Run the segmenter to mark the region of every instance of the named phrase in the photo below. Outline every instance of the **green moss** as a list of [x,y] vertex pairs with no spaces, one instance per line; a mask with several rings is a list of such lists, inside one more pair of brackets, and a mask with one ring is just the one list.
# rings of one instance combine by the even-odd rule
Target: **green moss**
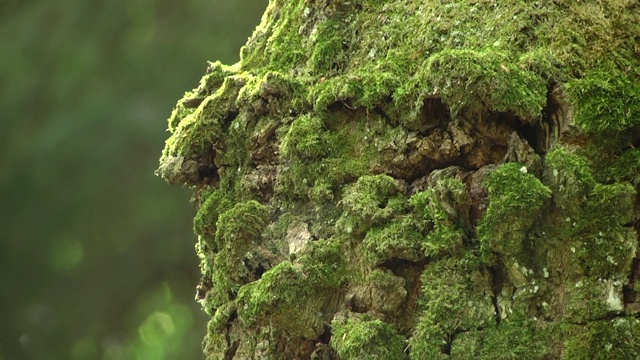
[[168,120],[168,130],[173,133],[182,120],[195,111],[196,107],[188,106],[189,100],[195,97],[197,95],[193,92],[187,92],[182,99],[179,100],[172,112]]
[[386,72],[377,67],[375,68],[366,68],[344,75],[340,75],[325,79],[314,86],[309,99],[316,109],[324,109],[333,104],[339,102],[345,102],[350,104],[355,107],[362,106],[368,108],[373,108],[380,103],[394,91],[398,87],[399,83],[394,73],[388,71]]
[[569,285],[565,291],[567,301],[566,318],[568,322],[581,323],[599,319],[603,319],[609,316],[622,313],[624,309],[623,296],[623,286],[627,280],[625,279],[597,279],[583,278]]
[[640,75],[632,69],[640,67],[640,62],[628,63],[626,68],[622,68],[617,64],[609,61],[605,61],[595,68],[586,73],[584,77],[568,83],[566,88],[575,100],[577,106],[576,123],[584,129],[587,133],[594,134],[614,135],[621,132],[634,130],[640,132]]
[[304,77],[296,76],[292,76],[284,72],[269,71],[262,75],[250,75],[247,80],[247,84],[243,87],[238,96],[236,103],[239,108],[250,108],[252,112],[257,114],[268,113],[273,116],[278,116],[282,117],[287,116],[294,112],[302,112],[307,105],[304,101],[306,92],[308,87],[307,81]]
[[228,347],[226,329],[228,322],[232,315],[236,310],[234,302],[228,302],[217,309],[207,324],[207,335],[203,343],[203,347],[204,351],[210,354],[224,354]]
[[[366,124],[352,121],[345,123],[340,120],[335,124],[324,124],[328,131],[320,130],[320,134],[312,132],[320,126],[319,119],[303,116],[299,123],[287,130],[283,138],[281,160],[285,165],[276,185],[276,191],[290,199],[311,199],[317,201],[322,201],[333,198],[338,187],[368,172],[372,166],[376,155],[374,146],[367,140],[370,135],[365,129]],[[295,156],[299,152],[306,152],[307,156],[314,155],[323,157],[313,159]]]
[[[637,319],[594,320],[620,315],[619,297],[637,247],[637,234],[631,226],[637,194],[628,181],[638,185],[640,164],[637,148],[640,115],[637,49],[640,15],[633,1],[557,1],[543,4],[519,1],[341,1],[319,2],[273,0],[235,67],[211,64],[199,87],[182,97],[168,123],[172,134],[164,150],[160,174],[175,183],[203,186],[200,171],[218,171],[221,190],[204,192],[194,224],[204,276],[213,283],[203,305],[212,315],[209,346],[220,354],[227,340],[211,335],[223,329],[231,307],[238,306],[238,336],[240,341],[270,333],[317,340],[351,291],[366,310],[395,317],[398,308],[418,302],[417,315],[409,320],[411,353],[416,359],[559,357],[562,340],[569,358],[617,358],[637,350],[628,334],[637,335]],[[507,124],[490,124],[490,132],[538,121],[555,106],[555,84],[566,85],[574,106],[567,109],[572,146],[583,146],[581,134],[575,136],[571,116],[590,137],[588,149],[572,150],[556,145],[545,158],[543,183],[519,164],[509,163],[488,174],[483,184],[489,193],[488,207],[474,230],[469,210],[482,194],[458,180],[432,173],[427,190],[408,198],[405,184],[383,173],[413,181],[412,176],[399,176],[393,158],[410,155],[409,130],[428,137],[430,126],[451,120],[474,127],[488,119],[507,119]],[[401,358],[405,356],[404,339],[389,324],[360,315],[344,320],[334,318],[332,344],[342,358]],[[285,261],[287,228],[294,219],[312,224],[312,238],[294,260]],[[425,265],[416,301],[417,279],[373,267],[391,259],[402,259]],[[252,191],[244,176],[258,170],[274,173],[274,193]],[[561,335],[532,316],[542,315],[552,321],[581,321]],[[249,269],[258,256],[268,256],[267,269]],[[249,354],[259,339],[237,354]],[[611,323],[620,328],[609,333],[605,325]],[[552,303],[549,312],[538,300]],[[266,196],[265,207],[254,200]],[[503,150],[497,143],[490,156]],[[366,290],[369,301],[357,298]]]
[[[210,189],[201,193],[200,197],[202,201],[194,219],[194,230],[198,237],[198,242],[196,245],[196,252],[200,261],[200,271],[205,279],[210,279],[214,276],[215,262],[216,254],[221,250],[218,243],[215,240],[217,229],[217,224],[220,214],[224,213],[232,208],[236,200],[235,193],[230,187],[229,182],[224,181],[219,189]],[[210,307],[215,308],[220,302],[219,298],[212,306],[210,300],[205,305],[205,309],[210,310]],[[210,298],[212,296],[206,295]]]
[[444,358],[444,354],[454,334],[467,330],[490,326],[495,322],[495,313],[492,301],[491,285],[488,274],[481,270],[478,259],[469,254],[462,258],[448,258],[428,264],[421,278],[422,286],[419,297],[419,318],[410,340],[412,358],[419,359],[433,359]]
[[579,210],[587,196],[596,183],[591,171],[589,161],[583,156],[571,151],[564,147],[556,147],[546,155],[544,174],[545,183],[552,191],[555,204],[559,208],[568,216],[574,216]]
[[551,196],[551,190],[532,175],[523,170],[521,165],[517,163],[509,163],[502,166],[487,176],[484,183],[489,193],[490,202],[485,214],[480,220],[478,227],[478,236],[484,249],[514,256],[522,255],[524,238],[526,233],[533,224]]
[[326,73],[342,67],[346,60],[345,43],[350,39],[345,39],[348,30],[344,22],[332,19],[329,19],[318,24],[310,40],[312,44],[313,50],[310,57],[310,67],[314,72],[321,73]]
[[604,153],[602,157],[598,158],[596,173],[599,181],[607,183],[616,182],[630,182],[636,186],[640,184],[640,149],[636,148],[630,148],[619,154]]
[[[406,302],[408,294],[406,287],[406,281],[403,277],[397,276],[390,270],[375,269],[365,277],[361,287],[356,289],[356,295],[371,301],[365,305],[372,307],[373,311],[394,316],[398,311]],[[357,291],[363,289],[359,295]],[[349,280],[355,280],[353,276]]]
[[537,74],[519,67],[506,53],[501,53],[497,48],[487,48],[480,50],[455,49],[442,51],[430,57],[420,77],[426,80],[434,90],[434,95],[440,95],[443,101],[448,104],[454,117],[463,108],[481,105],[479,111],[488,108],[502,112],[510,111],[522,118],[534,122],[541,118],[542,110],[546,103],[546,81]]
[[225,78],[221,87],[213,94],[205,99],[194,112],[184,117],[174,129],[165,146],[161,160],[161,165],[158,172],[163,177],[171,182],[176,182],[171,179],[181,179],[180,174],[186,171],[196,171],[192,169],[184,169],[185,159],[196,159],[209,156],[215,151],[224,153],[225,145],[225,136],[223,128],[230,119],[235,111],[234,103],[240,90],[245,84],[243,76],[230,76]]
[[635,190],[630,184],[624,184],[602,185],[598,184],[590,193],[582,216],[576,225],[579,237],[583,245],[579,252],[586,272],[595,276],[610,276],[623,277],[630,265],[637,248],[637,234],[633,228],[624,226],[633,219],[633,207],[635,199]]
[[367,232],[361,246],[362,251],[366,260],[375,265],[391,259],[401,259],[416,262],[423,258],[422,251],[422,245],[424,238],[416,229],[411,218],[407,217],[403,217],[393,221],[386,225],[375,227]]
[[460,213],[468,208],[470,201],[464,185],[460,180],[450,177],[444,177],[438,179],[425,191],[414,194],[410,199],[417,217],[420,221],[418,226],[428,233],[422,247],[427,256],[454,254],[463,247],[464,228],[468,219],[466,214]]
[[216,227],[216,223],[220,214],[230,209],[233,205],[233,199],[229,197],[229,194],[223,190],[213,189],[201,194],[201,196],[204,200],[198,209],[198,210],[194,219],[194,230],[197,235],[211,239],[215,239]]
[[[241,62],[242,68],[260,69],[264,68],[277,71],[288,71],[301,65],[306,61],[308,53],[304,47],[305,38],[299,32],[302,25],[305,1],[283,1],[277,0],[270,3],[263,16],[262,22],[255,30],[253,37],[241,50]],[[280,21],[271,21],[275,18]]]
[[598,360],[613,359],[634,359],[640,356],[640,320],[632,317],[621,317],[610,320],[594,321],[584,325],[567,325],[565,330],[564,339],[564,357],[568,359],[594,359]]
[[556,205],[554,217],[559,217],[564,220],[564,224],[555,222],[552,229],[558,236],[568,242],[572,252],[573,261],[587,274],[600,277],[622,279],[635,253],[637,246],[637,235],[633,228],[624,225],[632,221],[636,192],[632,185],[619,183],[608,185],[597,183],[592,174],[588,161],[584,157],[559,147],[548,154],[545,166],[545,181],[553,192],[553,200]]
[[213,249],[206,252],[201,252],[209,262],[209,267],[212,271],[211,278],[213,288],[210,306],[214,308],[231,300],[240,287],[244,283],[251,277],[244,261],[247,257],[252,258],[251,250],[262,242],[261,235],[269,221],[268,208],[253,200],[237,203],[230,209],[219,215],[216,225],[216,233]]
[[524,314],[513,314],[496,326],[488,327],[482,330],[473,330],[468,333],[462,333],[455,337],[451,349],[451,359],[494,359],[498,360],[517,359],[541,359],[554,358],[559,355],[552,352],[556,349],[550,346],[550,341],[554,335],[554,329],[541,323],[529,318]]
[[395,331],[392,326],[377,319],[372,319],[366,316],[355,315],[345,320],[334,320],[331,325],[332,327],[332,335],[331,344],[336,350],[341,359],[365,359],[398,360],[408,358],[404,351],[405,347],[405,339]]
[[225,65],[218,61],[214,62],[208,62],[206,74],[201,79],[197,91],[200,96],[205,96],[213,94],[222,86],[226,78],[237,74],[239,70],[238,64],[229,66]]
[[399,211],[398,206],[402,206],[402,201],[390,201],[391,197],[397,194],[398,187],[394,179],[387,175],[365,175],[360,177],[356,182],[345,187],[344,194],[341,202],[345,210],[343,214],[336,224],[337,228],[346,233],[355,235],[362,234],[364,230],[368,229],[387,220]]
[[226,77],[234,75],[237,71],[237,67],[224,65],[217,61],[213,63],[209,62],[206,73],[202,78],[198,87],[192,91],[186,92],[182,99],[179,100],[168,121],[168,130],[173,133],[184,118],[193,113],[198,106],[204,101],[206,97],[216,92],[223,83]]
[[269,221],[269,216],[267,207],[258,203],[257,201],[252,200],[250,201],[235,204],[230,210],[226,211],[220,215],[217,222],[216,243],[220,248],[231,248],[239,254],[246,252],[246,247],[253,243],[259,243],[261,234]]
[[599,180],[604,182],[617,181],[631,181],[635,184],[639,184],[640,162],[640,152],[635,148],[640,137],[640,74],[636,70],[640,65],[636,57],[635,59],[615,58],[605,58],[595,67],[586,73],[584,77],[573,80],[567,84],[567,90],[571,94],[576,111],[575,122],[587,133],[593,137],[593,141],[589,149],[589,156],[593,158],[596,165],[594,176]]
[[[530,121],[539,120],[546,97],[547,78],[564,80],[582,72],[598,63],[612,48],[621,59],[632,59],[627,49],[633,48],[630,34],[640,35],[631,25],[638,20],[628,1],[616,1],[604,5],[580,2],[569,4],[548,4],[543,7],[512,0],[498,4],[470,1],[455,2],[433,1],[427,6],[406,2],[332,3],[327,7],[301,1],[282,2],[274,1],[267,10],[262,22],[242,52],[242,69],[289,71],[299,74],[309,74],[323,81],[316,81],[317,110],[340,100],[369,107],[392,95],[396,105],[414,112],[421,107],[426,97],[441,94],[455,113],[462,108],[510,111]],[[411,79],[407,83],[396,79]]]
[[287,157],[296,157],[302,159],[311,159],[324,157],[330,153],[329,144],[328,133],[321,118],[308,115],[302,115],[294,120],[289,128],[289,130],[281,142],[280,149],[281,154]]
[[294,262],[284,261],[264,273],[260,279],[242,287],[238,294],[238,314],[241,321],[247,325],[257,323],[265,326],[270,325],[286,331],[295,336],[301,336],[313,339],[320,335],[324,330],[323,325],[323,311],[328,297],[334,296],[336,288],[341,286],[345,275],[339,242],[333,241],[320,241],[306,247],[303,254]]

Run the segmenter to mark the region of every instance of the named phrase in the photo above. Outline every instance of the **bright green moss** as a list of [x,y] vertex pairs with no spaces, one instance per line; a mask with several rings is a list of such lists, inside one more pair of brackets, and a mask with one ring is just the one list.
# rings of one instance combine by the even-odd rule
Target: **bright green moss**
[[355,315],[345,320],[335,320],[331,323],[333,336],[332,335],[331,344],[336,350],[341,359],[348,360],[364,359],[397,360],[406,359],[408,355],[404,352],[405,346],[405,338],[398,334],[392,326],[378,319],[372,319],[364,314],[363,316]]
[[378,264],[391,259],[402,259],[415,262],[423,258],[421,246],[424,240],[423,236],[416,229],[410,217],[404,217],[393,221],[387,225],[375,227],[368,231],[362,243],[362,251],[366,259],[373,264]]
[[396,195],[398,191],[398,187],[394,179],[387,175],[365,175],[360,177],[356,182],[345,187],[342,203],[345,210],[342,216],[336,225],[340,230],[348,234],[362,234],[365,230],[385,221],[398,212],[398,206],[402,206],[402,201],[388,201],[392,196]]
[[[417,114],[427,96],[441,95],[455,113],[465,107],[478,110],[510,111],[531,122],[539,119],[546,100],[547,79],[566,80],[598,63],[608,49],[629,49],[631,34],[640,34],[632,25],[639,19],[630,2],[619,0],[602,5],[589,2],[557,3],[542,6],[513,0],[498,3],[470,1],[451,2],[437,0],[425,5],[412,2],[333,2],[325,7],[302,1],[274,1],[267,10],[262,22],[243,51],[241,63],[244,69],[273,70],[310,75],[318,80],[311,91],[318,110],[338,101],[371,107],[385,98],[393,96],[396,106]],[[415,116],[407,116],[408,124],[416,120]],[[627,51],[622,58],[631,59]]]
[[495,313],[492,301],[491,285],[488,274],[479,267],[479,259],[469,255],[463,258],[448,258],[428,264],[421,278],[422,286],[419,297],[419,318],[410,340],[412,358],[419,359],[436,359],[443,358],[453,336],[462,331],[490,326],[495,322]]
[[640,76],[632,69],[640,66],[640,61],[635,63],[627,64],[628,68],[622,69],[616,64],[612,62],[604,62],[594,69],[586,73],[584,77],[573,81],[567,84],[567,89],[577,103],[576,123],[584,129],[587,133],[594,134],[614,135],[625,131],[640,131]]
[[480,112],[485,106],[496,111],[505,112],[511,111],[522,118],[533,122],[540,119],[542,110],[546,102],[546,81],[536,74],[520,68],[505,54],[494,48],[478,50],[448,50],[442,51],[430,57],[421,77],[427,80],[434,90],[434,94],[441,96],[443,101],[448,104],[453,116],[465,107],[481,105]]
[[330,150],[328,147],[329,143],[328,137],[329,135],[325,128],[324,124],[321,118],[308,115],[302,115],[294,120],[290,126],[289,130],[281,142],[280,149],[281,154],[286,157],[296,157],[300,159],[311,159],[324,157],[329,154]]
[[240,108],[248,108],[258,115],[266,112],[273,116],[277,116],[282,117],[287,116],[294,112],[302,112],[307,105],[304,101],[308,85],[305,77],[296,76],[292,76],[285,72],[269,71],[262,75],[251,75],[247,77],[247,83],[241,90],[236,101],[236,105]]
[[295,262],[301,265],[302,269],[305,273],[305,278],[308,283],[314,286],[337,288],[343,284],[346,274],[344,260],[342,255],[344,254],[340,241],[333,239],[328,240],[320,240],[312,243],[300,256]]
[[551,190],[532,175],[527,173],[519,163],[507,163],[488,175],[484,182],[489,192],[490,202],[488,207],[478,226],[478,236],[484,249],[514,256],[522,254],[522,242],[528,229],[532,226],[542,209],[551,196]]
[[321,74],[330,72],[343,67],[346,60],[345,44],[349,39],[345,39],[348,29],[343,22],[335,20],[327,20],[318,24],[310,39],[313,49],[310,59],[310,67],[313,71]]
[[456,178],[446,177],[437,180],[425,191],[414,194],[411,198],[411,203],[417,216],[421,221],[418,227],[428,231],[423,247],[423,251],[427,256],[442,255],[446,254],[453,255],[462,248],[463,243],[464,229],[468,215],[459,213],[462,209],[466,209],[470,201],[464,184]]
[[[304,47],[304,37],[299,32],[302,25],[305,1],[285,1],[277,0],[271,1],[263,16],[261,24],[256,29],[252,38],[241,50],[241,59],[240,63],[243,69],[265,69],[286,72],[297,67],[306,61],[308,54]],[[280,21],[272,21],[275,17]]]
[[244,253],[247,247],[254,243],[259,243],[261,235],[269,221],[269,217],[268,208],[253,200],[245,202],[237,203],[229,210],[220,215],[217,222],[217,229],[215,239],[217,245],[221,248],[227,248],[232,249],[239,255]]
[[546,155],[544,174],[545,183],[552,190],[554,202],[563,212],[569,216],[576,213],[583,204],[586,197],[596,183],[591,172],[589,161],[583,156],[571,151],[564,147],[556,147]]
[[[229,210],[234,206],[235,196],[235,192],[229,189],[229,183],[225,180],[219,189],[212,189],[204,192],[199,196],[203,199],[194,219],[194,230],[198,237],[198,242],[196,245],[196,252],[200,260],[200,269],[202,274],[205,279],[211,279],[214,275],[215,262],[216,254],[221,250],[215,239],[215,235],[217,231],[217,224],[219,216]],[[205,305],[205,310],[209,311],[209,305]],[[220,304],[218,299],[214,304]]]
[[168,120],[168,129],[172,134],[176,129],[177,127],[183,119],[190,115],[194,112],[196,108],[190,107],[185,106],[186,99],[191,99],[195,94],[189,92],[184,94],[184,98],[179,101],[176,106],[173,110]]
[[[317,119],[303,116],[296,128],[287,130],[283,138],[281,160],[286,164],[276,186],[276,191],[289,199],[311,199],[317,201],[333,199],[336,191],[341,185],[367,173],[373,165],[376,154],[374,146],[367,140],[371,134],[364,130],[367,124],[350,121],[346,123],[340,121],[336,124],[324,124],[328,131],[320,130],[319,134],[312,132],[320,125]],[[306,151],[308,155],[312,154],[324,157],[312,159],[294,156],[299,151]]]
[[173,133],[184,118],[193,113],[198,106],[204,101],[207,96],[216,92],[220,87],[228,76],[234,75],[237,71],[237,67],[224,65],[217,61],[213,63],[209,62],[206,73],[201,79],[198,88],[186,93],[181,100],[179,100],[168,121],[168,130]]
[[323,332],[323,326],[320,311],[324,298],[311,296],[314,292],[312,286],[305,283],[302,271],[293,263],[285,261],[265,273],[260,279],[241,288],[238,295],[239,313],[240,320],[248,326],[253,324],[270,325],[287,331],[293,335],[304,336],[310,338],[315,338]]
[[[241,62],[234,68],[212,63],[199,88],[185,94],[169,120],[170,132],[159,173],[174,182],[206,187],[211,183],[184,173],[218,170],[221,191],[206,192],[193,227],[200,236],[198,247],[204,276],[213,283],[203,305],[212,316],[208,349],[221,355],[229,334],[251,344],[236,354],[243,358],[265,333],[317,340],[333,318],[331,344],[342,358],[403,358],[407,349],[404,338],[386,323],[359,315],[344,320],[334,317],[349,292],[366,310],[394,318],[399,308],[416,302],[414,289],[420,285],[419,310],[409,321],[413,359],[474,358],[617,358],[636,352],[637,319],[597,320],[620,315],[620,295],[637,246],[637,235],[630,225],[637,196],[632,186],[619,182],[639,182],[640,157],[636,151],[639,127],[637,40],[640,36],[640,15],[634,2],[629,0],[529,2],[518,1],[339,1],[322,2],[273,0],[255,33],[243,49]],[[559,146],[544,156],[544,183],[519,164],[504,164],[485,178],[490,202],[476,229],[471,228],[469,190],[458,179],[438,178],[408,201],[404,184],[383,173],[414,181],[398,173],[393,155],[410,155],[409,130],[427,137],[431,128],[452,120],[472,125],[503,117],[510,128],[521,122],[535,123],[555,107],[551,85],[566,86],[575,106],[567,111],[572,146],[581,146],[584,139],[571,128],[571,115],[591,137],[588,150],[573,151]],[[312,237],[303,250],[283,263],[288,224],[302,218],[311,225]],[[274,192],[262,191],[267,207],[251,200],[258,197],[241,178],[257,169],[275,177]],[[425,267],[420,282],[405,275],[373,267],[392,259],[403,259]],[[557,322],[565,320],[585,322],[560,335],[533,315]],[[268,258],[269,269],[249,267],[261,253]],[[228,310],[237,305],[239,321],[230,327]],[[487,264],[487,254],[496,254],[496,260]],[[476,257],[478,241],[484,251]]]
[[323,109],[337,102],[346,102],[355,107],[362,106],[368,108],[373,108],[389,96],[399,84],[395,74],[391,72],[385,72],[378,68],[365,68],[358,71],[350,73],[347,75],[338,75],[322,81],[315,86],[310,94],[310,100],[316,109]]
[[215,239],[216,229],[216,225],[219,215],[233,207],[233,197],[227,192],[221,189],[214,189],[203,193],[201,196],[204,200],[198,209],[198,210],[194,219],[194,229],[196,234],[211,240]]
[[237,64],[230,66],[225,65],[218,61],[213,62],[209,62],[207,68],[207,73],[201,78],[198,89],[198,95],[204,96],[214,94],[223,84],[226,78],[237,74],[239,69]]
[[230,76],[225,78],[221,87],[213,94],[205,99],[194,112],[183,118],[175,128],[166,144],[161,161],[168,156],[195,156],[209,152],[213,148],[221,149],[224,135],[223,127],[228,119],[228,114],[233,112],[235,102],[239,92],[245,83],[243,76]]
[[210,306],[214,308],[231,300],[242,284],[252,277],[244,262],[253,256],[250,251],[262,242],[261,234],[265,229],[269,220],[268,208],[253,200],[250,201],[237,203],[230,209],[219,215],[216,225],[216,232],[214,246],[210,249],[200,249],[201,257],[204,257],[211,271],[211,280],[213,284],[213,289]]
[[304,253],[294,262],[284,261],[264,273],[260,279],[242,287],[238,294],[238,306],[239,318],[247,325],[255,323],[274,326],[287,331],[292,335],[303,336],[313,340],[323,332],[323,310],[328,298],[334,295],[335,289],[341,286],[345,275],[339,243],[335,241],[320,241],[304,249]]

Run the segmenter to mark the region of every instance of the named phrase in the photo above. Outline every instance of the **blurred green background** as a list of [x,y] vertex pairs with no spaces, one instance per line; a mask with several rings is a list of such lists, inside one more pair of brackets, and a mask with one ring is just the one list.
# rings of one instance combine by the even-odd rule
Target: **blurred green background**
[[186,90],[196,87],[209,59],[231,64],[238,60],[239,49],[258,23],[268,0],[171,1],[167,0],[29,1],[4,0],[0,4],[0,207],[0,359],[202,359],[200,344],[206,330],[206,317],[194,300],[194,289],[199,280],[198,260],[195,254],[189,189],[172,187],[153,175],[166,137],[166,121],[174,104]]

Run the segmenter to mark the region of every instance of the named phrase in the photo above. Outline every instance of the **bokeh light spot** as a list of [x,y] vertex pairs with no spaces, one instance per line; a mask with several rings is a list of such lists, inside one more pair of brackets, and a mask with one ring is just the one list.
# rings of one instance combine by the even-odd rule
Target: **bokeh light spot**
[[173,319],[169,314],[162,312],[154,312],[146,318],[139,328],[140,336],[144,343],[150,346],[155,346],[160,345],[169,337],[175,333],[175,325]]
[[50,263],[52,270],[60,272],[68,272],[74,269],[82,260],[84,256],[84,250],[81,242],[76,239],[60,239],[62,240],[55,241],[51,243],[50,258]]

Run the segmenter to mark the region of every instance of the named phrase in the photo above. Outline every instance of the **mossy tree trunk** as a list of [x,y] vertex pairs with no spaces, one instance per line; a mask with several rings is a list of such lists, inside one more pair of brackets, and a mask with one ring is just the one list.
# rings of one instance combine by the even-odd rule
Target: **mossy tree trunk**
[[179,101],[169,121],[170,135],[157,172],[171,183],[192,185],[198,212],[194,223],[203,276],[196,296],[211,318],[203,346],[209,359],[461,359],[535,358],[540,359],[634,359],[640,357],[640,261],[638,257],[640,156],[640,4],[631,0],[492,1],[488,0],[323,1],[273,0],[235,66],[211,63],[200,84]]

